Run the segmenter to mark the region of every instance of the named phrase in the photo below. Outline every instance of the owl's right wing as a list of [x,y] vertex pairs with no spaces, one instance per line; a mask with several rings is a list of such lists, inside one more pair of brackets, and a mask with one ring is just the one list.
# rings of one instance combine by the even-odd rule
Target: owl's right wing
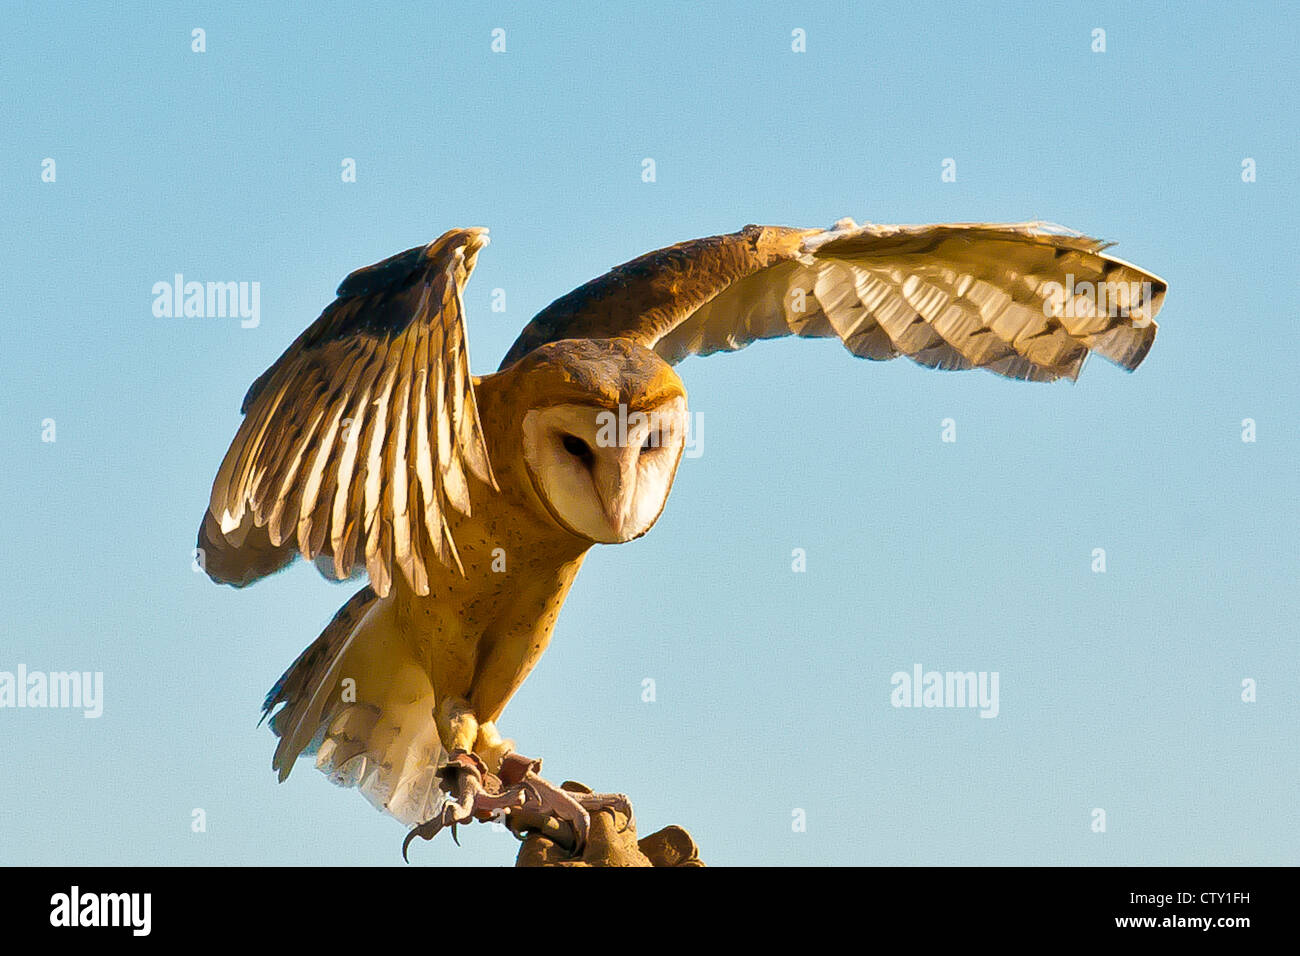
[[199,559],[212,579],[241,586],[286,566],[299,552],[329,576],[345,579],[362,560],[375,593],[387,595],[396,566],[418,594],[428,593],[427,561],[461,568],[447,520],[449,508],[469,514],[468,475],[494,486],[468,363],[461,291],[487,238],[485,229],[460,229],[350,274],[338,288],[338,298],[249,389],[242,408],[245,417],[217,474],[198,537]]
[[752,226],[735,233],[694,240],[652,252],[617,267],[550,304],[525,328],[502,363],[503,368],[542,344],[566,338],[630,338],[674,364],[687,356],[738,350],[755,341],[774,337],[837,338],[856,356],[878,360],[904,356],[923,366],[941,369],[983,368],[1005,377],[1041,381],[1075,378],[1091,351],[1130,371],[1144,359],[1157,333],[1154,321],[1167,289],[1163,280],[1104,252],[1104,242],[1043,223],[960,223],[912,226],[861,225],[843,219],[829,230]]

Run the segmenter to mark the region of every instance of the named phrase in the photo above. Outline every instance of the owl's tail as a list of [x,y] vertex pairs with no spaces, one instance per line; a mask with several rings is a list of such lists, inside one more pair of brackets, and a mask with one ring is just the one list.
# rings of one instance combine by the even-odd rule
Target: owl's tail
[[435,696],[427,675],[411,655],[383,635],[382,629],[368,630],[366,624],[379,599],[368,585],[345,604],[318,638],[297,659],[269,692],[263,707],[263,719],[270,715],[270,727],[280,739],[272,764],[283,782],[298,756],[314,756],[317,767],[339,786],[356,787],[372,804],[408,825],[430,820],[445,798],[438,785],[437,769],[444,756],[434,717]]

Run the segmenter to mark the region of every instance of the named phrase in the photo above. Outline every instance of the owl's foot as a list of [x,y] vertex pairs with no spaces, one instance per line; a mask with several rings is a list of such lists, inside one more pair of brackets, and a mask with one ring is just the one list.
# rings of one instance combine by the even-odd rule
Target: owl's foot
[[454,751],[440,773],[447,799],[439,814],[409,831],[402,845],[403,858],[407,859],[408,846],[417,837],[430,840],[444,829],[450,828],[455,841],[457,825],[475,821],[501,821],[521,839],[535,831],[580,855],[586,843],[591,824],[591,814],[605,810],[624,814],[627,820],[626,829],[635,826],[630,800],[624,794],[597,794],[573,784],[558,787],[538,775],[542,762],[513,753],[506,754],[500,762],[499,775],[488,772],[482,760],[475,753]]
[[525,803],[506,812],[505,823],[521,840],[530,832],[540,832],[557,842],[570,847],[575,855],[580,855],[586,844],[591,825],[591,814],[605,810],[625,815],[627,822],[623,830],[634,827],[634,814],[629,800],[624,794],[614,793],[599,794],[568,782],[562,787],[554,785],[540,776],[541,761],[510,753],[502,760],[500,772],[503,782],[510,782],[525,794]]
[[403,858],[408,862],[407,853],[410,844],[416,836],[429,841],[446,827],[451,829],[453,840],[459,844],[455,830],[458,824],[496,819],[511,808],[523,806],[525,795],[516,790],[502,789],[499,778],[488,772],[482,760],[471,752],[459,750],[452,753],[447,762],[439,771],[446,800],[438,814],[409,831],[402,845]]

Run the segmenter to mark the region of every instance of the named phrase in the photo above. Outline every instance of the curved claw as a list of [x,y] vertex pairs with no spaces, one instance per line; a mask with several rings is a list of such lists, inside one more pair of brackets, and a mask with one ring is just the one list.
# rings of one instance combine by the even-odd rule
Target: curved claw
[[401,849],[403,861],[409,864],[408,850],[410,845],[417,836],[423,837],[426,841],[432,838],[436,834],[437,829],[427,835],[422,832],[432,821],[431,820],[412,828],[404,838]]
[[615,820],[620,812],[626,819],[625,824],[616,830],[620,833],[625,832],[635,827],[635,815],[630,799],[623,793],[596,793],[580,785],[567,782],[561,787],[570,793],[579,804],[590,813],[594,813],[607,810],[615,814]]
[[622,813],[626,819],[625,825],[619,828],[617,832],[625,832],[635,827],[635,819],[633,807],[628,797],[622,793],[592,794],[579,798],[580,802],[594,811],[608,810],[614,813]]
[[506,817],[506,826],[515,837],[523,843],[531,834],[537,834],[561,847],[571,855],[574,851],[574,831],[571,825],[541,812],[522,809],[511,810]]
[[590,816],[585,809],[579,805],[579,813],[574,817],[568,818],[567,822],[573,827],[575,835],[575,841],[574,856],[581,857],[586,848],[588,835],[590,830]]
[[618,832],[626,832],[627,830],[635,828],[635,816],[633,808],[629,798],[622,794],[617,794],[621,799],[627,821],[626,825]]
[[574,854],[580,856],[585,848],[590,828],[590,816],[586,807],[577,799],[584,794],[571,792],[555,786],[542,778],[533,771],[528,771],[521,787],[526,796],[523,809],[559,820],[572,828],[575,840]]
[[450,827],[453,840],[460,847],[456,831],[457,824],[471,817],[469,811],[449,799],[441,813],[412,828],[403,840],[402,855],[405,862],[409,863],[408,850],[410,845],[417,836],[429,842],[445,828]]

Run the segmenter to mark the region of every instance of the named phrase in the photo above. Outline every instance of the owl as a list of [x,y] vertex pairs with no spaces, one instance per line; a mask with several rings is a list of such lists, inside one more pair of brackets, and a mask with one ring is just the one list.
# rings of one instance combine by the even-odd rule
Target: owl
[[876,361],[902,357],[937,370],[983,369],[1008,378],[1039,382],[1076,378],[1090,352],[1132,371],[1153,345],[1165,282],[1105,252],[1106,244],[1050,224],[858,225],[846,218],[828,229],[748,226],[738,232],[685,242],[635,258],[551,303],[524,328],[495,373],[470,373],[462,293],[488,236],[486,228],[461,228],[348,275],[329,306],[249,388],[242,405],[243,420],[218,470],[198,535],[199,558],[212,580],[242,587],[305,557],[330,579],[369,578],[272,688],[263,707],[278,741],[272,764],[282,781],[300,756],[426,837],[446,826],[494,817],[570,826],[581,846],[594,811],[627,806],[620,794],[580,793],[555,787],[496,728],[504,709],[546,649],[568,592],[592,545],[625,543],[648,533],[664,510],[689,434],[687,391],[674,366],[689,356],[740,350],[756,340],[787,336],[838,339],[852,355]]

